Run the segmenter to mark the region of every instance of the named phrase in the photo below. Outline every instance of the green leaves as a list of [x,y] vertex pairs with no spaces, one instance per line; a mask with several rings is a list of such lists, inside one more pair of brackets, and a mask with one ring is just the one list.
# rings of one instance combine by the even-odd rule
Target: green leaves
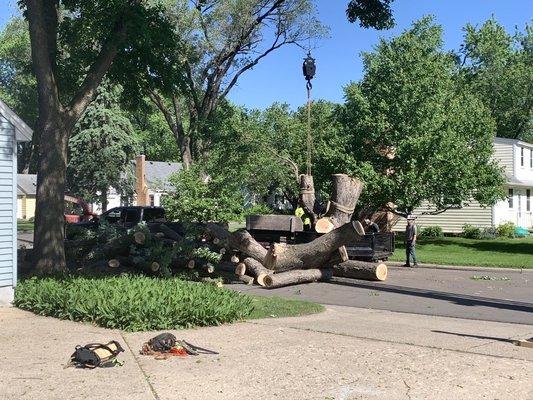
[[393,202],[397,213],[408,214],[425,199],[433,204],[436,211],[463,206],[472,198],[485,205],[493,204],[502,197],[503,174],[492,159],[492,143],[495,133],[495,126],[487,108],[462,82],[454,57],[442,49],[442,30],[429,16],[414,23],[411,29],[390,40],[382,40],[373,53],[365,54],[365,75],[360,83],[350,85],[346,90],[346,103],[339,115],[345,134],[351,136],[351,148],[352,162],[348,164],[352,174],[363,179],[366,184],[360,203],[376,209]]
[[210,285],[183,281],[178,279],[155,279],[138,276],[123,275],[119,277],[105,278],[66,277],[60,278],[32,278],[20,282],[16,290],[15,306],[32,311],[38,314],[76,321],[94,323],[103,327],[135,331],[190,328],[190,327],[216,325],[241,320],[248,316],[253,309],[252,298],[242,294]]

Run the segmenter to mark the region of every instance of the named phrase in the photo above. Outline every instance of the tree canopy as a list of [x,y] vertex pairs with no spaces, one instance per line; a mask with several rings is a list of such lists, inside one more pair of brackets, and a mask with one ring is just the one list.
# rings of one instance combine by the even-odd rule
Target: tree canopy
[[361,82],[352,84],[346,88],[346,103],[340,119],[346,133],[352,137],[346,153],[353,155],[353,162],[347,164],[354,175],[363,178],[367,183],[361,203],[386,208],[402,215],[410,213],[426,199],[434,206],[433,212],[440,212],[449,208],[465,206],[472,198],[487,206],[501,198],[502,173],[491,157],[495,127],[489,111],[478,98],[465,87],[457,77],[458,68],[455,57],[442,49],[442,29],[428,17],[413,24],[412,28],[390,40],[381,40],[374,52],[364,54],[365,73]]
[[496,122],[498,136],[533,141],[533,29],[532,25],[526,25],[524,32],[517,31],[514,35],[509,34],[493,17],[478,28],[469,24],[465,28],[465,36],[462,52],[464,59],[465,81],[472,86],[473,90],[490,110],[492,115]]
[[69,150],[70,154],[67,175],[69,192],[79,196],[90,202],[100,201],[102,205],[102,211],[106,210],[108,189],[112,188],[122,196],[132,198],[134,189],[132,161],[139,150],[138,142],[133,133],[133,128],[126,114],[120,107],[119,101],[121,92],[121,87],[107,83],[99,87],[96,99],[87,109],[77,126],[69,142]]

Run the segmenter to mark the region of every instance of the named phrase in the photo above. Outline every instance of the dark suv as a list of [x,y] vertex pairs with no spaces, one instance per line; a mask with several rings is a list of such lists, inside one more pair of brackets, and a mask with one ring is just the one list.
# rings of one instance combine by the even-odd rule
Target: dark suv
[[130,228],[141,222],[151,223],[166,222],[165,211],[162,207],[144,206],[125,206],[113,208],[105,212],[98,217],[97,222],[101,221],[105,221],[110,224],[122,226],[126,228]]

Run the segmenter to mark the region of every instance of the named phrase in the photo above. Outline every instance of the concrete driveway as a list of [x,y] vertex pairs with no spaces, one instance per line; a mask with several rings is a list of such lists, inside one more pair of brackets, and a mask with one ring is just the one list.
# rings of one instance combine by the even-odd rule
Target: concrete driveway
[[[288,400],[423,399],[478,399],[521,400],[533,399],[533,349],[514,346],[511,339],[524,339],[533,336],[533,326],[529,325],[478,321],[353,308],[331,306],[323,313],[306,317],[262,320],[200,329],[173,331],[176,336],[199,346],[218,351],[219,355],[205,355],[161,361],[137,354],[142,343],[157,333],[128,333],[38,316],[13,308],[0,308],[0,398],[7,400],[34,399],[42,400],[73,399],[191,400],[278,399]],[[117,339],[127,350],[118,357],[124,362],[124,366],[108,369],[84,370],[63,367],[76,344],[107,341]]]

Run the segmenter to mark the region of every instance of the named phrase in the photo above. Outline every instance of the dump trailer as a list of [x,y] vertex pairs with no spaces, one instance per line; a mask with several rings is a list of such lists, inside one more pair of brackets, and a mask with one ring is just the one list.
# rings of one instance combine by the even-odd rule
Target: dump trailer
[[[301,219],[299,217],[288,215],[252,215],[247,217],[246,222],[246,228],[254,238],[266,248],[272,243],[286,243],[291,244],[306,243],[310,242],[320,236],[321,234],[310,230],[306,230]],[[350,260],[372,261],[386,261],[393,253],[395,249],[395,235],[391,232],[383,232],[381,233],[368,233],[363,237],[355,239],[346,247],[348,256]]]

